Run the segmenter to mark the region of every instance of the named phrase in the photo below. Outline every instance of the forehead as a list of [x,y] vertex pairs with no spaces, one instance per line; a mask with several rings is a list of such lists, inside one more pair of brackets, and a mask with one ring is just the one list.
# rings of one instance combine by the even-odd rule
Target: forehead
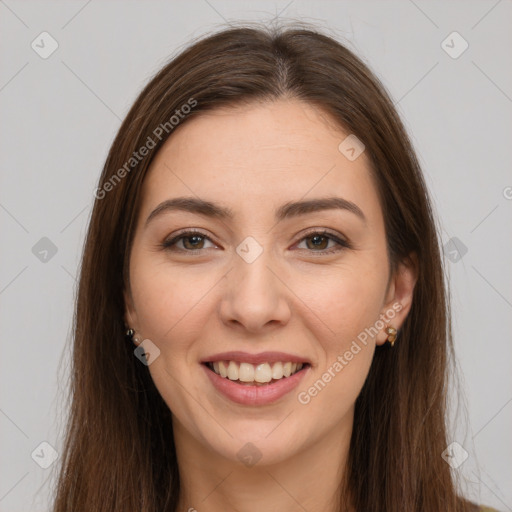
[[203,113],[179,126],[156,155],[151,165],[143,187],[143,200],[148,208],[172,196],[193,195],[231,206],[235,212],[253,214],[255,205],[260,211],[287,200],[337,195],[365,206],[366,211],[378,208],[378,198],[370,173],[370,164],[364,152],[354,160],[349,160],[338,148],[350,133],[345,132],[324,110],[298,100],[279,100],[270,102],[218,109]]

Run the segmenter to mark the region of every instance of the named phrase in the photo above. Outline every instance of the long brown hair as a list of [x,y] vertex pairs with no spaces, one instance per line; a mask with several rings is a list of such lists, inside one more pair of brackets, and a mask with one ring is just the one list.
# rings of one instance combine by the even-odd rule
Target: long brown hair
[[[155,154],[169,136],[189,119],[211,109],[255,101],[272,101],[283,97],[300,99],[327,111],[347,133],[355,134],[365,145],[382,208],[392,269],[413,252],[417,255],[418,277],[411,309],[393,349],[377,348],[366,382],[356,402],[345,492],[358,512],[466,512],[474,508],[459,495],[448,465],[440,455],[448,444],[446,429],[447,372],[453,353],[449,305],[434,215],[422,173],[411,143],[386,90],[367,66],[349,49],[328,36],[305,26],[263,28],[249,25],[226,29],[195,41],[158,72],[140,94],[122,124],[110,150],[99,183],[83,254],[74,321],[70,412],[53,512],[131,511],[158,512],[176,510],[180,484],[172,433],[171,413],[155,387],[147,369],[134,357],[132,344],[125,339],[123,291],[128,284],[128,261],[139,204],[141,184]],[[149,149],[144,157],[133,156],[144,146]]]

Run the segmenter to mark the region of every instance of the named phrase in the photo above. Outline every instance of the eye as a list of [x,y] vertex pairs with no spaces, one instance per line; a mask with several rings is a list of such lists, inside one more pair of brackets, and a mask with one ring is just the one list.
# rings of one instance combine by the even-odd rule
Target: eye
[[[192,252],[196,250],[201,250],[205,248],[204,245],[205,241],[209,241],[216,247],[211,241],[209,237],[200,231],[194,230],[190,230],[188,231],[182,232],[170,239],[165,241],[161,244],[164,249],[172,251]],[[173,248],[174,245],[178,248]],[[181,247],[178,245],[181,243]]]
[[[306,245],[306,249],[312,249],[312,251],[321,254],[326,254],[338,252],[342,250],[351,248],[351,245],[347,241],[340,238],[336,235],[326,230],[321,230],[319,231],[315,231],[308,233],[305,237],[301,239],[300,244],[305,240]],[[330,242],[334,242],[334,246],[329,247]],[[307,242],[311,240],[311,244]]]
[[[309,233],[300,240],[299,244],[305,241],[306,245],[306,250],[320,254],[328,254],[338,252],[344,249],[351,249],[350,243],[340,238],[336,235],[326,230],[317,230]],[[206,234],[197,230],[188,230],[180,233],[168,240],[164,241],[161,245],[164,249],[171,251],[186,252],[192,253],[204,249],[208,249],[204,245],[206,241],[211,242],[213,247],[217,247]],[[328,247],[331,242],[335,245]]]

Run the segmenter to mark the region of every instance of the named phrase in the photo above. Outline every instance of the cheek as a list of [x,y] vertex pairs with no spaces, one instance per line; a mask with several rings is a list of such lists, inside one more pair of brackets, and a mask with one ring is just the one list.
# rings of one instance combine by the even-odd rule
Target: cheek
[[363,386],[371,365],[375,348],[372,332],[368,330],[378,319],[383,289],[370,274],[364,279],[348,273],[335,280],[318,281],[314,288],[309,287],[309,303],[327,329],[316,329],[316,340],[320,349],[318,367],[314,369],[314,377],[298,390],[297,401],[311,417],[321,417],[325,425],[333,425],[349,414]]
[[361,345],[357,349],[340,351],[332,356],[322,370],[317,371],[314,379],[298,391],[296,399],[303,418],[303,428],[308,429],[308,437],[313,437],[321,434],[322,429],[328,430],[342,424],[347,428],[352,422],[352,418],[355,402],[361,391],[369,371],[374,351],[374,345]]
[[137,270],[134,274],[132,280],[132,289],[139,328],[145,337],[153,338],[164,346],[173,340],[173,344],[184,337],[179,334],[185,327],[187,332],[187,339],[193,337],[194,329],[199,327],[202,323],[197,318],[206,314],[205,310],[207,293],[214,287],[217,280],[211,273],[202,273],[188,269],[172,268],[164,263],[160,262],[151,263],[149,257],[144,260],[134,258],[133,263]]
[[340,265],[333,271],[319,273],[306,279],[297,280],[298,295],[308,298],[304,301],[306,306],[315,312],[315,318],[320,319],[319,328],[309,327],[315,331],[321,355],[315,373],[315,380],[302,387],[297,397],[299,403],[311,407],[310,411],[320,414],[327,420],[335,421],[337,417],[346,413],[351,408],[360,392],[370,368],[375,348],[373,337],[376,333],[371,328],[379,318],[380,310],[385,292],[386,276],[384,266],[375,261],[364,262],[364,258],[359,258],[356,265],[355,260]]
[[133,263],[134,272],[132,282],[132,290],[140,332],[146,338],[152,341],[160,349],[160,355],[148,368],[155,386],[170,409],[179,412],[180,420],[186,424],[189,431],[197,430],[189,418],[195,418],[201,413],[196,410],[196,402],[189,396],[201,396],[196,380],[190,378],[191,372],[197,371],[197,354],[195,350],[195,340],[199,339],[206,320],[212,313],[206,311],[208,292],[215,284],[214,276],[195,273],[189,269],[181,270],[161,262],[153,262],[146,256],[144,261],[135,257]]
[[326,339],[331,346],[325,347],[327,351],[340,350],[361,332],[373,325],[378,318],[385,294],[386,282],[386,276],[384,266],[375,261],[369,261],[365,264],[363,257],[357,261],[353,260],[308,276],[297,275],[294,289],[305,305],[315,313],[316,318],[320,320],[324,328],[320,330],[326,333]]

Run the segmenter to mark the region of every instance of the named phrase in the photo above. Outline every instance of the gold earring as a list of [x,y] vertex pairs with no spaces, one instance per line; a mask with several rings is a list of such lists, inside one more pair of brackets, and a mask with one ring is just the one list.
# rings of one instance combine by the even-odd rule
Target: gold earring
[[126,332],[126,336],[134,343],[138,345],[141,340],[140,335],[133,330],[132,328],[128,328]]
[[386,332],[388,335],[387,340],[393,348],[397,335],[397,330],[393,327],[390,325],[386,327]]

